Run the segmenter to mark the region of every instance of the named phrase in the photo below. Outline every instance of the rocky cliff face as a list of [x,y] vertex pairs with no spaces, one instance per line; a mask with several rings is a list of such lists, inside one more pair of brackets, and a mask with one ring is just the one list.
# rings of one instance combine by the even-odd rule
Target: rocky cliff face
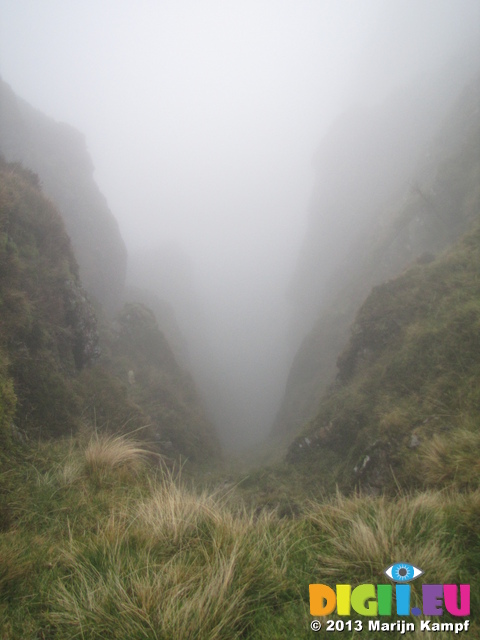
[[452,248],[427,264],[417,263],[400,276],[374,288],[357,314],[348,344],[338,360],[339,373],[335,384],[323,398],[318,413],[289,448],[288,460],[308,473],[318,483],[331,487],[337,484],[346,491],[356,486],[373,493],[397,490],[399,486],[408,488],[449,484],[461,487],[478,482],[478,457],[480,442],[478,415],[480,407],[480,279],[480,199],[476,203],[477,219],[474,229]]
[[[393,142],[414,133],[429,113],[424,113],[414,127],[410,119],[406,128],[397,132],[395,121],[389,120],[390,133],[384,116],[372,130],[373,114],[357,123],[361,130],[352,138],[352,148],[359,150],[358,137],[362,140],[365,162],[374,173],[367,172],[368,179],[363,180],[362,153],[357,157],[358,173],[351,159],[342,164],[342,154],[348,156],[348,140],[353,131],[348,127],[341,130],[343,141],[334,164],[334,170],[343,175],[343,185],[332,180],[324,189],[324,194],[335,185],[339,188],[337,202],[332,191],[327,209],[325,195],[312,218],[312,229],[297,276],[294,295],[309,300],[307,308],[318,312],[314,327],[303,341],[293,363],[283,401],[274,426],[274,434],[291,435],[316,414],[321,398],[336,375],[336,361],[346,342],[357,309],[373,286],[399,273],[415,259],[427,261],[457,238],[469,227],[477,212],[480,179],[478,154],[480,148],[479,79],[468,86],[431,137],[432,123],[423,130],[415,142],[401,143],[409,147],[408,153],[402,152],[400,164],[394,151],[399,146]],[[334,234],[329,236],[328,220],[334,216]],[[353,205],[358,208],[358,219],[352,212]],[[328,170],[324,153],[324,175]],[[353,220],[350,230],[346,228],[349,220]],[[426,143],[427,133],[431,140]]]
[[78,267],[61,217],[51,202],[41,193],[38,177],[22,166],[0,162],[0,445],[4,446],[14,433],[23,438],[69,435],[84,425],[114,432],[135,432],[168,458],[182,457],[198,463],[220,456],[219,446],[215,431],[206,416],[190,376],[178,364],[151,311],[142,305],[127,304],[112,322],[100,309],[95,312],[81,284]]
[[[149,437],[164,454],[171,457],[183,456],[191,461],[202,462],[220,456],[220,448],[216,433],[205,412],[190,374],[179,365],[169,344],[158,326],[154,313],[142,304],[128,302],[120,312],[104,337],[105,355],[100,361],[100,365],[119,383],[127,388],[127,398],[142,410],[144,417],[143,425],[149,425],[148,430]],[[117,424],[124,422],[128,431],[133,426],[126,420],[116,420]],[[113,421],[108,412],[102,417],[105,422]]]
[[[117,224],[93,179],[93,167],[82,135],[68,125],[54,122],[18,98],[3,81],[0,85],[0,153],[9,163],[3,161],[0,185],[0,417],[1,432],[5,435],[13,429],[29,438],[33,433],[51,437],[71,433],[84,423],[115,432],[136,430],[167,457],[182,456],[199,462],[220,455],[216,433],[205,415],[191,378],[178,364],[151,311],[141,305],[128,305],[120,311],[124,301],[127,254]],[[97,301],[95,313],[81,284]],[[100,314],[99,331],[96,314]]]
[[93,179],[93,166],[82,135],[67,124],[55,122],[16,96],[7,84],[0,80],[0,152],[8,162],[20,162],[38,175],[44,191],[56,205],[64,221],[67,231],[70,236],[80,269],[80,276],[87,291],[101,302],[110,313],[119,307],[125,281],[127,258],[125,246],[116,221]]
[[0,384],[0,426],[7,430],[13,424],[29,436],[65,434],[75,430],[80,423],[81,403],[75,380],[81,370],[92,363],[98,355],[98,338],[95,314],[80,283],[77,264],[63,222],[51,203],[40,193],[37,177],[28,170],[1,162],[0,171],[0,375],[4,379]]

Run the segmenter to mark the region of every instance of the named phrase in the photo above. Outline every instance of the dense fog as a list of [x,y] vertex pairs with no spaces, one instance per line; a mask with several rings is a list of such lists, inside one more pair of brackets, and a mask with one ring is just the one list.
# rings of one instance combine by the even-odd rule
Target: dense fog
[[[348,247],[357,225],[355,209],[368,210],[372,191],[378,207],[397,186],[397,178],[406,179],[430,125],[440,119],[449,102],[480,63],[480,5],[477,0],[244,0],[240,1],[202,0],[102,0],[71,3],[54,0],[0,0],[0,73],[16,93],[49,116],[72,125],[84,133],[95,168],[95,178],[121,228],[130,255],[129,285],[149,290],[170,304],[185,344],[180,358],[192,371],[227,448],[250,445],[267,434],[280,403],[291,360],[318,307],[314,262],[306,290],[296,295],[295,274],[307,270],[309,216],[315,215],[319,191],[331,202],[317,223],[326,237],[323,269],[348,256]],[[377,162],[363,153],[368,144],[369,130],[356,130],[356,110],[377,112],[381,104],[397,107],[398,135],[387,120],[377,148],[395,147],[389,175],[377,189],[375,185]],[[342,192],[345,171],[356,175],[349,193]],[[301,323],[295,305],[310,306]],[[352,217],[339,219],[347,207]],[[321,188],[322,175],[329,183]]]

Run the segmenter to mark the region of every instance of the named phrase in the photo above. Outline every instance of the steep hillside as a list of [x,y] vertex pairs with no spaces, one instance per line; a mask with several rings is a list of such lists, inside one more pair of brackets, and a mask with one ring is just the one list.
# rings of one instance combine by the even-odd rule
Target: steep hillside
[[146,307],[127,305],[112,324],[98,308],[101,320],[97,331],[97,316],[81,284],[70,241],[59,213],[40,191],[38,177],[29,170],[2,161],[0,168],[0,430],[5,441],[16,435],[21,438],[68,435],[85,426],[115,432],[139,430],[139,436],[168,457],[182,456],[199,462],[218,455],[219,449],[214,431],[205,416],[191,379],[178,365],[151,312]]
[[56,205],[64,221],[68,233],[71,238],[80,269],[80,276],[87,291],[101,302],[111,312],[118,309],[125,280],[127,259],[125,246],[116,221],[109,209],[93,178],[93,167],[83,136],[68,124],[55,122],[15,95],[9,86],[0,79],[0,152],[7,161],[21,163],[38,174],[43,189]]
[[[202,462],[220,457],[220,449],[215,430],[207,417],[190,374],[180,367],[165,337],[159,328],[154,313],[144,305],[127,303],[112,323],[104,322],[99,330],[103,352],[97,367],[84,374],[90,391],[89,412],[90,418],[109,425],[111,429],[131,431],[135,428],[148,426],[147,436],[161,452],[170,457],[182,456],[196,462]],[[117,403],[118,392],[129,402],[127,411],[122,403]],[[98,395],[103,396],[103,400],[98,407]],[[141,417],[137,414],[141,407]]]
[[[131,285],[127,284],[124,291],[124,298],[126,303],[133,303],[142,304],[153,311],[156,319],[172,350],[178,363],[188,369],[189,362],[188,349],[185,338],[179,326],[176,315],[172,306],[164,299],[150,289],[138,286]],[[145,287],[149,283],[144,283]]]
[[480,225],[477,221],[474,229],[453,248],[427,264],[418,263],[397,278],[375,288],[357,314],[348,346],[338,360],[339,371],[336,383],[322,400],[319,412],[290,447],[288,460],[309,472],[316,482],[350,488],[357,485],[374,492],[401,487],[453,484],[461,487],[477,485],[480,477],[480,432],[479,428],[480,392]]
[[62,221],[52,204],[41,195],[38,186],[38,178],[28,170],[1,162],[0,171],[0,345],[4,381],[3,386],[7,393],[8,402],[2,401],[4,421],[8,423],[13,417],[17,427],[29,434],[56,435],[69,432],[78,425],[80,401],[73,384],[74,375],[97,356],[98,338],[94,313],[80,284],[77,265]]
[[[477,213],[480,200],[480,81],[478,77],[461,95],[438,131],[433,141],[423,149],[423,157],[407,186],[373,215],[363,231],[349,248],[349,254],[342,266],[337,265],[328,279],[321,270],[317,271],[318,289],[323,293],[322,310],[312,330],[301,345],[291,369],[283,402],[277,416],[274,431],[275,435],[292,436],[299,427],[316,414],[321,397],[336,375],[336,361],[348,338],[349,329],[359,306],[373,286],[396,275],[416,259],[427,261],[446,247],[468,229]],[[375,205],[377,194],[372,185],[367,186],[364,199],[371,193]]]

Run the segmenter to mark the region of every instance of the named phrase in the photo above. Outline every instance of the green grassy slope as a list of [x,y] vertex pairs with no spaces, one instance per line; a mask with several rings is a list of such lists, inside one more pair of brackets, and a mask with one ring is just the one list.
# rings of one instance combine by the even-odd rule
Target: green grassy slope
[[[237,493],[197,491],[166,471],[135,442],[119,437],[94,437],[81,440],[59,441],[53,446],[23,447],[15,466],[2,476],[4,505],[0,541],[0,640],[72,640],[79,637],[83,640],[229,640],[245,638],[288,640],[311,638],[308,587],[309,583],[341,584],[388,583],[383,571],[398,559],[407,559],[426,573],[413,583],[412,606],[418,605],[421,583],[474,583],[479,567],[478,543],[480,492],[432,491],[389,499],[382,497],[336,497],[326,501],[305,501],[295,518],[281,518],[277,512],[244,507]],[[365,617],[363,633],[342,632],[338,637],[378,639],[385,635],[368,631]],[[472,612],[478,611],[478,593],[472,589]],[[449,639],[449,633],[437,633],[434,638]],[[418,630],[411,638],[430,637]],[[403,635],[393,632],[387,635],[396,640]],[[470,637],[479,632],[474,625]],[[441,621],[453,621],[448,614]]]
[[20,167],[1,163],[0,173],[0,345],[6,389],[14,392],[16,399],[15,426],[29,435],[56,435],[72,432],[79,424],[80,400],[75,389],[74,376],[95,357],[97,348],[96,318],[79,281],[77,265],[61,219],[51,203],[41,195],[35,175]]
[[[461,486],[477,485],[480,477],[478,462],[480,449],[480,225],[451,249],[428,264],[416,264],[399,277],[375,288],[360,309],[353,326],[349,344],[340,357],[337,381],[323,399],[318,414],[290,447],[289,460],[297,465],[305,465],[318,481],[349,487],[358,484],[372,491],[437,483],[441,467],[444,481]],[[463,461],[461,465],[455,460],[458,453]]]
[[[171,349],[159,327],[152,311],[143,305],[130,303],[125,305],[113,323],[106,322],[101,325],[100,332],[102,351],[97,367],[85,372],[83,376],[92,392],[90,396],[89,415],[99,423],[108,424],[110,429],[117,430],[120,424],[125,424],[126,431],[149,424],[146,435],[165,455],[172,457],[182,456],[198,463],[220,458],[220,446],[214,429],[206,415],[190,374],[178,365]],[[120,406],[115,398],[122,390],[131,405],[142,409],[141,421],[135,411],[119,413]],[[98,391],[103,388],[104,401],[101,406],[97,406]]]

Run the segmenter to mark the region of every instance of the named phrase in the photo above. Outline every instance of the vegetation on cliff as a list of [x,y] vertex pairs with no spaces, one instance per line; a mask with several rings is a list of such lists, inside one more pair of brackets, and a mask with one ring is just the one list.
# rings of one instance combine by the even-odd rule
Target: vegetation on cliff
[[[111,323],[106,319],[101,325],[100,331],[102,354],[97,367],[85,372],[83,376],[90,391],[89,416],[98,423],[108,425],[109,430],[118,431],[121,425],[123,430],[128,432],[143,426],[146,430],[144,436],[166,455],[175,458],[179,456],[198,462],[220,458],[220,447],[215,431],[204,410],[190,374],[180,367],[151,310],[141,304],[127,303]],[[128,406],[117,400],[120,390],[128,401]],[[101,404],[96,403],[99,395],[103,398]]]
[[427,264],[416,264],[399,277],[375,288],[360,309],[353,326],[349,344],[339,358],[337,380],[323,399],[318,414],[290,447],[289,458],[292,462],[307,464],[318,481],[350,488],[356,484],[377,492],[388,489],[441,484],[440,479],[461,488],[478,486],[480,441],[478,417],[480,412],[480,300],[480,227],[477,223],[474,229],[450,250]]
[[126,248],[117,223],[93,178],[93,164],[88,153],[83,135],[67,124],[54,121],[14,94],[11,88],[0,79],[0,152],[8,162],[20,162],[38,175],[44,191],[53,202],[60,213],[71,240],[80,271],[81,280],[89,295],[97,299],[111,314],[119,308],[125,282],[127,259]]
[[30,437],[34,435],[58,435],[73,432],[79,425],[81,401],[76,388],[75,377],[81,369],[92,362],[98,354],[97,347],[98,339],[95,314],[79,281],[78,268],[62,220],[51,203],[39,192],[37,176],[19,166],[1,163],[0,173],[0,348],[2,355],[2,410],[3,420],[9,428],[11,423]]
[[[216,436],[204,413],[190,377],[178,365],[151,311],[140,305],[127,305],[113,323],[105,317],[100,307],[95,311],[80,283],[77,264],[62,219],[51,202],[41,192],[36,174],[20,166],[2,161],[0,172],[0,424],[3,437],[29,438],[58,436],[74,433],[85,426],[117,432],[140,429],[144,439],[171,458],[181,456],[200,462],[220,453]],[[97,328],[97,315],[102,319]]]
[[[319,268],[313,269],[309,276],[317,285],[317,290],[311,294],[313,300],[322,297],[321,308],[313,328],[300,346],[291,369],[284,398],[272,433],[292,438],[305,423],[316,415],[323,395],[337,374],[336,362],[349,337],[350,329],[358,309],[373,287],[399,274],[409,265],[418,260],[426,262],[444,250],[470,228],[478,215],[480,204],[480,124],[478,116],[478,105],[480,101],[480,78],[476,77],[460,95],[430,142],[426,144],[407,185],[397,184],[397,193],[381,205],[376,200],[376,187],[372,184],[363,194],[365,211],[340,211],[337,215],[355,218],[356,239],[350,246],[348,255],[325,283],[325,271]],[[327,229],[311,250],[320,255],[329,233]],[[349,191],[350,174],[345,174],[344,190]],[[316,218],[328,215],[328,209],[316,211]],[[309,236],[309,244],[315,243],[316,234],[313,229]],[[380,171],[375,174],[375,179],[382,182]],[[386,156],[383,160],[387,166],[391,160]]]

